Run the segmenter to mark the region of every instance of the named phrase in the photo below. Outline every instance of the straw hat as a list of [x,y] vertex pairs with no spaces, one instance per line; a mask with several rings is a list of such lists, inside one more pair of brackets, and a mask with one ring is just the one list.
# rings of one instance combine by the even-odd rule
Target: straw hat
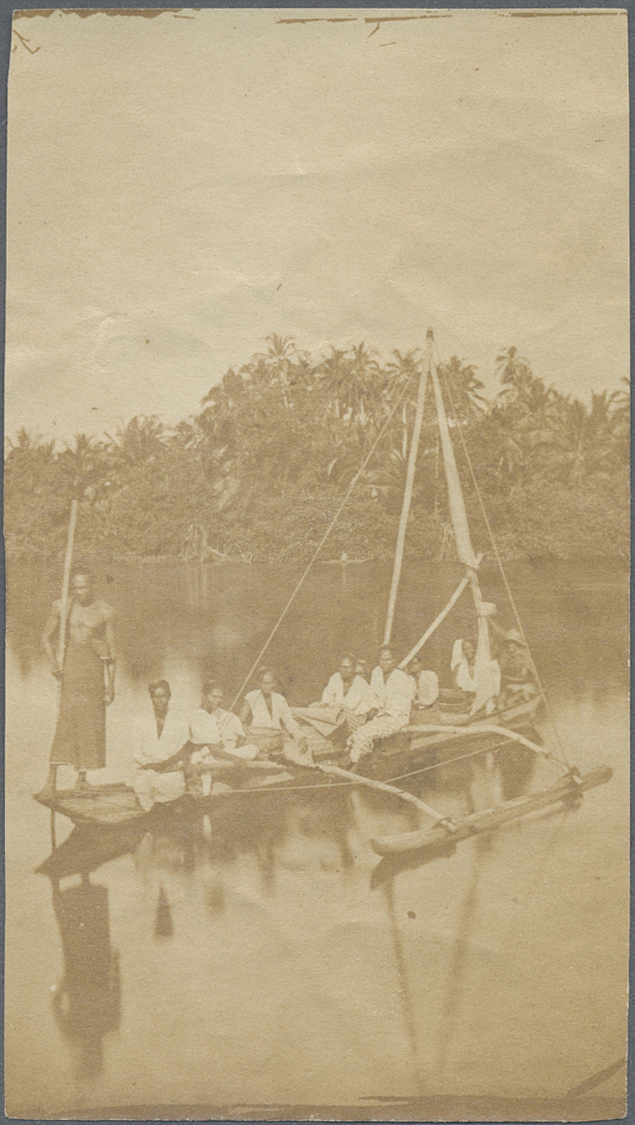
[[526,647],[525,643],[519,631],[515,629],[511,629],[506,633],[505,640],[506,644],[513,643],[521,647]]

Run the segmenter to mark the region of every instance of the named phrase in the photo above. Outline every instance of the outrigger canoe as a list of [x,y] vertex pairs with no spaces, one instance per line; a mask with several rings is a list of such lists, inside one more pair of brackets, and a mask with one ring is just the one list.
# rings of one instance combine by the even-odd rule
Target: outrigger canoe
[[[613,771],[603,766],[583,777],[559,758],[560,780],[541,793],[516,795],[493,807],[453,820],[429,806],[411,791],[414,777],[452,762],[491,761],[517,747],[530,754],[546,754],[533,730],[533,721],[546,700],[491,530],[464,441],[463,448],[518,629],[514,630],[527,655],[535,696],[526,702],[496,710],[490,716],[462,714],[440,706],[415,716],[415,721],[390,738],[378,740],[372,752],[361,760],[355,773],[341,768],[342,752],[329,740],[316,733],[310,741],[315,767],[266,761],[219,764],[213,768],[213,784],[209,798],[195,785],[173,807],[211,802],[228,795],[339,784],[368,786],[403,798],[433,821],[432,827],[394,837],[372,840],[372,846],[383,856],[452,847],[459,841],[554,804],[577,801],[585,790],[609,781]],[[491,654],[489,624],[496,607],[482,599],[478,570],[483,556],[474,552],[461,485],[453,448],[432,331],[428,330],[425,362],[421,364],[417,405],[411,441],[383,644],[390,642],[403,557],[427,384],[431,379],[448,493],[448,505],[457,557],[465,572],[448,602],[399,666],[405,668],[452,610],[464,590],[470,589],[476,616],[477,640],[474,677],[482,673],[481,687],[475,687],[474,705],[491,705],[491,698],[481,698],[481,690],[496,664]],[[111,826],[147,817],[132,790],[122,784],[56,792],[52,798],[37,797],[42,803],[77,823]],[[240,695],[268,647],[373,452],[382,430],[363,462],[333,520],[243,684]],[[72,512],[61,605],[67,589],[76,505]],[[453,427],[462,439],[460,420],[454,417]],[[63,629],[60,638],[60,665],[63,660]],[[445,386],[446,397],[452,402],[450,386]]]

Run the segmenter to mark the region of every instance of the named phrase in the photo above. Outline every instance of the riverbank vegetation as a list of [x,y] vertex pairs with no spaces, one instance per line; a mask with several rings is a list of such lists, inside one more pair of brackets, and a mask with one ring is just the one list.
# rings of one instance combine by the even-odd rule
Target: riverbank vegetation
[[[204,398],[196,415],[170,429],[155,417],[136,417],[112,437],[77,436],[61,449],[22,430],[9,444],[5,462],[5,530],[7,553],[15,557],[51,557],[63,552],[71,497],[80,497],[77,549],[87,556],[107,557],[237,558],[249,561],[305,561],[317,546],[355,475],[384,427],[384,432],[323,550],[323,558],[388,559],[394,551],[422,354],[396,352],[386,361],[366,344],[313,357],[297,348],[291,338],[272,336],[266,350],[238,369],[231,368]],[[621,391],[593,394],[589,405],[546,384],[512,346],[498,356],[499,391],[488,401],[474,367],[455,357],[439,368],[476,549],[490,550],[481,498],[502,557],[512,559],[627,556],[629,527],[629,387],[624,379]],[[411,557],[454,558],[433,396],[428,388],[407,545]]]

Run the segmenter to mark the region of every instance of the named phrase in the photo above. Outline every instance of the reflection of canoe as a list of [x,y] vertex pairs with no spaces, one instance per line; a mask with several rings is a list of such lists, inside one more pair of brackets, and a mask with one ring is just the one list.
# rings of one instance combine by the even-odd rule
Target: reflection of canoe
[[125,823],[118,823],[110,825],[102,825],[99,832],[95,832],[91,825],[76,826],[66,840],[54,850],[50,856],[36,868],[36,873],[46,875],[54,881],[76,874],[86,875],[95,870],[108,861],[118,858],[134,849],[142,837],[146,829],[143,818],[138,818]]

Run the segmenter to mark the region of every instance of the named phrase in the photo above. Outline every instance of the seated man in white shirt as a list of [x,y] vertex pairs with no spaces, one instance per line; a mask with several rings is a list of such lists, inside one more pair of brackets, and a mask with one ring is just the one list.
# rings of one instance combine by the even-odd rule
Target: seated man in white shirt
[[397,667],[393,650],[388,646],[383,646],[379,654],[379,664],[373,671],[370,685],[374,694],[378,711],[376,716],[353,732],[347,743],[351,762],[356,763],[364,756],[372,751],[375,741],[397,733],[410,723],[412,705],[416,692],[416,688],[413,678]]
[[133,755],[140,768],[136,769],[129,781],[144,811],[150,811],[155,802],[166,803],[176,800],[185,793],[184,766],[188,756],[189,725],[186,714],[170,707],[171,690],[167,680],[156,680],[148,688],[154,713],[136,717],[133,726],[134,747]]
[[324,689],[320,703],[312,703],[308,708],[294,708],[293,713],[295,717],[309,723],[323,735],[328,738],[339,728],[345,726],[348,734],[360,726],[376,705],[370,686],[362,676],[356,674],[356,658],[350,653],[344,653],[340,659],[339,670],[332,675]]
[[241,720],[248,728],[249,737],[260,749],[263,755],[280,754],[296,764],[305,765],[314,765],[306,740],[284,696],[275,691],[276,677],[272,669],[263,668],[259,676],[259,689],[246,693],[240,713]]
[[415,682],[416,692],[414,705],[417,709],[426,710],[434,705],[439,697],[439,680],[437,675],[434,671],[425,669],[420,656],[416,655],[410,662],[407,669],[409,674]]
[[211,788],[211,770],[214,764],[225,761],[250,761],[256,758],[259,752],[256,744],[248,744],[241,721],[235,714],[222,708],[224,689],[220,681],[209,681],[203,685],[201,706],[191,713],[189,721],[189,737],[192,748],[190,759],[190,773],[200,774],[203,795],[207,795]]

